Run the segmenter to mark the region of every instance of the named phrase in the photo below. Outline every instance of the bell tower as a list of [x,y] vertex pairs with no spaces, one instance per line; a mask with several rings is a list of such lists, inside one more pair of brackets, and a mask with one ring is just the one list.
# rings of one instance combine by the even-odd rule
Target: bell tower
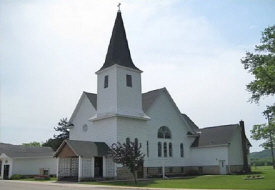
[[97,76],[97,114],[90,120],[94,121],[112,117],[122,117],[139,119],[144,120],[148,120],[150,117],[146,116],[142,109],[141,77],[142,71],[135,66],[132,60],[124,26],[120,9],[117,14],[105,61],[103,65],[100,70],[96,72]]

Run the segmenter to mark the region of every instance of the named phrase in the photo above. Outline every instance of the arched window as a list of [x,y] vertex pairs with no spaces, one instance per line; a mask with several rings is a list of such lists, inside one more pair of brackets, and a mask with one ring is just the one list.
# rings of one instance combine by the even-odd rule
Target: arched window
[[182,142],[180,145],[180,156],[183,157],[184,157],[184,147]]
[[162,147],[161,142],[158,142],[158,157],[161,157],[162,155]]
[[158,133],[158,138],[172,139],[171,138],[171,132],[169,128],[165,126],[163,126],[159,128]]
[[165,141],[163,146],[164,148],[164,157],[167,157],[167,143]]
[[170,141],[169,146],[169,157],[172,157],[173,156],[172,151],[172,143]]

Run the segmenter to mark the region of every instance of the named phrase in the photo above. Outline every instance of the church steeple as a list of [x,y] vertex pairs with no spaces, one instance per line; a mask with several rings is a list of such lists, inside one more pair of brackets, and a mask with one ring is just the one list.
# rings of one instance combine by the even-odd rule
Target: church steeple
[[100,70],[102,70],[116,64],[122,66],[134,69],[140,71],[134,64],[131,57],[130,50],[129,48],[125,30],[120,10],[118,10],[117,15],[111,37],[110,42],[104,64],[103,65]]

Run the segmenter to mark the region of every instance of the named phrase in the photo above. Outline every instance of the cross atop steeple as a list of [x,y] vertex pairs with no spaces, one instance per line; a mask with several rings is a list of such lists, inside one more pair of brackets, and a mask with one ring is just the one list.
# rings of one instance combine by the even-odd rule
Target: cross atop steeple
[[120,2],[117,6],[118,6],[118,12],[120,12],[120,8],[121,4]]

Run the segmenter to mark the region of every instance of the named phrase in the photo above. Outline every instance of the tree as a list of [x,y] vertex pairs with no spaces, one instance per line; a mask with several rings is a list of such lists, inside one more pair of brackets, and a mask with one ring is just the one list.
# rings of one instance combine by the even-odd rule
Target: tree
[[129,169],[129,170],[133,175],[135,183],[137,183],[136,176],[137,171],[143,162],[144,161],[144,157],[145,155],[140,151],[141,147],[141,143],[140,146],[137,141],[133,142],[127,142],[122,144],[118,142],[117,144],[114,143],[110,148],[110,154],[113,158],[114,162],[118,164],[122,164],[124,168],[125,167]]
[[266,140],[263,144],[259,145],[261,146],[265,149],[270,149],[271,151],[272,160],[273,164],[273,169],[275,169],[275,165],[274,152],[275,134],[275,118],[272,114],[272,117],[269,112],[263,112],[265,113],[268,120],[268,124],[254,125],[252,130],[251,131],[252,135],[250,136],[255,140],[262,140],[260,139]]
[[[268,27],[262,32],[262,36],[260,40],[261,44],[255,46],[255,53],[247,52],[245,57],[241,61],[245,69],[256,78],[246,86],[247,89],[252,95],[249,102],[259,103],[260,97],[270,96],[274,96],[275,92],[275,25]],[[263,139],[267,141],[261,145],[266,149],[271,149],[273,162],[273,168],[275,169],[274,157],[273,152],[275,136],[274,115],[275,117],[275,102],[273,105],[269,105],[263,113],[268,120],[268,124],[254,125],[251,131],[251,138],[258,140]]]
[[[250,73],[255,76],[255,79],[246,86],[248,91],[252,94],[250,101],[253,102],[258,103],[261,97],[268,96],[273,96],[275,93],[275,25],[265,29],[262,33],[261,44],[255,46],[255,54],[248,52],[246,53],[246,57],[241,60],[242,64],[244,64],[244,68]],[[274,111],[275,107],[275,104],[270,106]]]
[[41,147],[42,146],[40,142],[32,141],[34,142],[26,143],[22,143],[22,145],[27,146]]
[[58,126],[53,128],[56,130],[54,131],[58,131],[62,133],[61,134],[55,135],[54,134],[54,138],[63,139],[68,139],[69,137],[69,131],[67,127],[68,127],[68,123],[67,118],[64,118],[59,121],[61,122],[58,122]]
[[59,123],[58,121],[58,126],[53,128],[57,131],[61,132],[60,134],[52,136],[55,138],[51,138],[49,139],[44,143],[42,145],[42,146],[46,146],[51,147],[56,151],[64,140],[69,138],[69,129],[67,128],[68,124],[68,122],[67,118],[63,118],[62,120],[61,118]]

